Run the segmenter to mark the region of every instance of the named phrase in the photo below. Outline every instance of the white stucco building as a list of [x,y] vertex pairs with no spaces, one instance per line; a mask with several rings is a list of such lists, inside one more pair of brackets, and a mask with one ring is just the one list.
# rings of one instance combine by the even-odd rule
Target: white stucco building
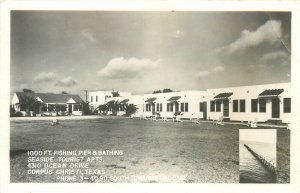
[[[112,100],[122,103],[133,104],[137,106],[139,110],[133,115],[136,117],[149,117],[158,113],[161,117],[173,119],[175,112],[180,112],[183,119],[191,119],[198,118],[206,120],[216,120],[223,116],[225,120],[232,121],[251,121],[256,120],[260,122],[272,121],[277,122],[290,123],[291,117],[291,100],[290,83],[279,83],[277,84],[270,84],[234,87],[208,89],[204,91],[195,90],[163,93],[150,94],[132,95],[129,93],[122,94],[120,91],[121,96],[112,98],[111,92],[101,91],[91,92],[89,95],[91,110],[97,105],[104,104]],[[118,115],[123,115],[125,112],[124,106],[119,109]],[[98,96],[97,101],[96,100],[95,96]]]
[[223,88],[209,89],[207,91],[207,96],[209,100],[207,101],[208,111],[208,119],[218,119],[218,117],[223,116],[233,121],[247,121],[256,119],[260,122],[271,121],[281,121],[285,123],[290,123],[291,113],[291,100],[290,83],[281,83],[277,84],[269,84],[248,86],[234,87]]
[[88,100],[91,110],[93,111],[101,105],[106,103],[114,97],[114,94],[112,93],[118,93],[120,97],[124,97],[129,96],[132,94],[129,92],[123,92],[105,91],[89,91],[88,96]]

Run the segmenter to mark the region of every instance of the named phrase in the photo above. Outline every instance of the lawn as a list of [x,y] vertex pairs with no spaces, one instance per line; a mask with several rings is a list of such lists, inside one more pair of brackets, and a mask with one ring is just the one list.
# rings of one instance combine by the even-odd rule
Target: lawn
[[[57,182],[57,175],[31,175],[27,174],[27,151],[34,150],[121,150],[124,152],[122,156],[103,156],[104,162],[94,163],[90,164],[90,169],[101,169],[105,170],[105,175],[110,176],[169,176],[168,180],[159,180],[159,178],[137,180],[137,182],[189,182],[204,183],[208,182],[213,183],[239,183],[239,129],[248,127],[235,125],[216,126],[209,123],[201,123],[200,125],[189,122],[180,123],[176,122],[144,121],[133,119],[93,119],[91,120],[61,120],[59,125],[55,126],[51,126],[49,121],[34,120],[30,121],[11,121],[11,156],[10,160],[11,166],[11,182]],[[289,159],[289,133],[282,129],[278,134],[280,141],[278,144],[278,150],[281,157],[284,156],[284,160],[277,164],[285,170],[289,169],[286,164]],[[281,182],[285,182],[289,180],[289,176],[283,175]],[[183,178],[175,179],[171,177],[176,176],[183,176]],[[91,179],[87,179],[82,182],[95,182]],[[110,182],[121,182],[117,180],[110,180]],[[122,182],[133,182],[127,179]]]

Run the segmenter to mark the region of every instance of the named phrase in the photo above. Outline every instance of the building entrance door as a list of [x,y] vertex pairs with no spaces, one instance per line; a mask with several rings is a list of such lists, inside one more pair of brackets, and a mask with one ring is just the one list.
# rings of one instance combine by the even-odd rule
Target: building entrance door
[[203,102],[204,109],[203,110],[203,119],[206,120],[207,120],[207,102]]
[[227,99],[225,100],[223,100],[223,116],[225,117],[229,117],[229,100]]
[[279,98],[272,98],[272,118],[280,118],[280,103]]
[[68,104],[68,111],[70,115],[72,112],[72,104]]

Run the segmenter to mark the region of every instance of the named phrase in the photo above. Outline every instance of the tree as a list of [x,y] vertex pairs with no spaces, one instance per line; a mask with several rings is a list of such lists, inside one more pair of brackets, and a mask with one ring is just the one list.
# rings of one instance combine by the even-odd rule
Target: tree
[[30,93],[34,93],[34,91],[33,90],[24,88],[23,91],[23,92]]
[[119,101],[111,100],[113,101],[109,101],[107,104],[108,108],[111,110],[112,114],[113,115],[117,115],[117,113],[119,110],[120,105]]
[[153,94],[162,93],[174,92],[174,91],[168,88],[164,88],[163,90],[157,90],[153,91]]
[[33,109],[36,104],[41,104],[41,102],[37,100],[37,99],[32,96],[28,95],[22,95],[20,96],[19,97],[19,103],[20,107],[25,109],[25,116],[30,116],[30,110],[34,110]]
[[162,93],[162,91],[160,90],[157,90],[153,91],[153,94]]
[[163,89],[162,93],[163,91],[163,93],[174,92],[174,91],[168,88],[164,88],[166,89]]
[[106,115],[108,110],[110,109],[108,108],[107,104],[103,104],[105,105],[99,105],[98,108],[94,109],[97,110],[97,109],[101,112],[99,113],[103,112],[101,113]]
[[129,117],[134,114],[135,114],[138,109],[138,107],[136,105],[132,104],[127,104],[126,107],[125,112],[125,116]]
[[89,102],[82,102],[82,109],[83,115],[90,115],[91,113],[90,107],[89,106]]
[[119,91],[112,91],[113,98],[114,97],[119,97],[121,95],[117,92]]

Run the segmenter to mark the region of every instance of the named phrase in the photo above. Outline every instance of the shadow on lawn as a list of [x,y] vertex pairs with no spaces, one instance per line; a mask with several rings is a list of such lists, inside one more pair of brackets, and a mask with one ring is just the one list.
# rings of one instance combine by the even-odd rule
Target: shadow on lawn
[[22,149],[18,149],[16,150],[10,150],[10,158],[12,158],[16,156],[21,154],[26,153],[29,151],[32,151],[30,150]]

